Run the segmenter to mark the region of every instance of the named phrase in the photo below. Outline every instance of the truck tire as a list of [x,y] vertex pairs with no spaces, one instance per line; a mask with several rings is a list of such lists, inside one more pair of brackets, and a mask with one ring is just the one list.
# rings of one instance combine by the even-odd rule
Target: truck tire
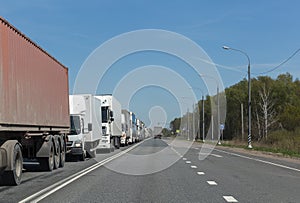
[[60,168],[59,167],[61,154],[59,136],[56,135],[54,141],[54,169]]
[[85,159],[85,153],[83,151],[81,155],[78,155],[78,160],[80,161],[84,161]]
[[63,168],[66,160],[66,150],[65,143],[64,139],[61,139],[60,148],[61,146],[60,153],[60,160],[59,167]]
[[52,141],[49,141],[50,147],[49,145],[50,149],[49,152],[49,156],[47,157],[38,158],[38,161],[40,165],[40,169],[43,171],[52,171],[54,168],[54,146]]
[[7,150],[7,159],[8,163],[12,166],[11,170],[5,171],[4,171],[0,177],[0,183],[3,185],[15,186],[20,184],[21,182],[22,173],[23,165],[23,161],[21,148],[19,144],[13,141],[9,141],[5,146],[1,146]]
[[116,137],[115,135],[114,140],[114,145],[116,149],[119,149],[120,147],[120,137]]

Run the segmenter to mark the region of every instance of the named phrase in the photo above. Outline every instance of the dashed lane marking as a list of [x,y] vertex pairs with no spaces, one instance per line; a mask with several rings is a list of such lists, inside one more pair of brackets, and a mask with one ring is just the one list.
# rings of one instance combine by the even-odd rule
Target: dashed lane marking
[[188,158],[183,158],[184,161],[188,160],[186,159]]
[[217,154],[210,154],[215,157],[222,158],[222,156]]
[[191,164],[191,161],[186,161],[187,164]]
[[218,184],[214,181],[208,181],[206,182],[210,185],[216,185]]
[[197,172],[198,175],[205,175],[205,173],[203,172]]
[[224,199],[228,202],[239,202],[232,196],[223,196]]
[[198,167],[194,165],[191,165],[191,168],[195,168],[194,169]]

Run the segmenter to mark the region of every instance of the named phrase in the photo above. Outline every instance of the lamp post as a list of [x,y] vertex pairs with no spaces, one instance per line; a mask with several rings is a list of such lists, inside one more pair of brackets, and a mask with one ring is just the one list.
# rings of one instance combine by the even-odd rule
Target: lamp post
[[[219,105],[220,107],[219,102],[219,83],[217,79],[209,75],[205,74],[202,74],[199,76],[203,77],[207,77],[212,79],[215,80],[217,87],[217,121],[218,137],[218,142],[219,146],[221,144],[220,139],[220,112]],[[212,115],[212,125],[213,123],[213,113]],[[212,141],[213,139],[213,131],[212,132]],[[211,128],[213,129],[213,127]]]
[[237,49],[226,46],[221,47],[226,50],[231,50],[239,52],[243,54],[247,57],[248,63],[248,148],[252,149],[251,138],[251,83],[250,66],[250,59],[248,55],[244,51]]
[[[189,112],[189,108],[187,108],[187,139],[189,142],[190,138],[190,123],[189,118],[190,114]],[[195,137],[194,134],[195,130],[193,129],[195,128],[194,123],[195,118],[194,117],[194,111],[193,109],[192,119],[192,129],[193,137]],[[192,98],[188,97],[180,97],[183,99],[191,99],[192,101]],[[194,109],[195,104],[193,102],[193,107]]]
[[[205,102],[204,101],[204,94],[201,88],[195,87],[190,88],[193,89],[197,89],[201,91],[202,95],[202,136],[203,140],[202,138],[203,144],[205,141],[205,116],[204,109],[205,111],[204,106]],[[201,117],[199,113],[199,121],[198,125],[199,129],[199,137],[200,135],[200,117]]]

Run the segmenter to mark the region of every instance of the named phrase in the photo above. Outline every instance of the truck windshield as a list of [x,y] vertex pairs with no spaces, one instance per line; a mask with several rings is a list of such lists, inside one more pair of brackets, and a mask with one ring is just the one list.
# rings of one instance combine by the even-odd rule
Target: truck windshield
[[70,116],[70,123],[71,127],[70,132],[71,135],[75,135],[80,134],[81,130],[80,123],[80,117],[78,116]]
[[102,123],[107,123],[109,118],[108,115],[108,107],[101,107],[102,115]]

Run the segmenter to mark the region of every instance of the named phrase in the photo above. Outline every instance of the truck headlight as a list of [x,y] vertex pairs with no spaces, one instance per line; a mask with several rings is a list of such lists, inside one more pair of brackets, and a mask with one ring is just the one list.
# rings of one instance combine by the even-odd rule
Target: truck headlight
[[75,147],[82,147],[82,142],[80,140],[76,140],[78,141],[75,141]]

